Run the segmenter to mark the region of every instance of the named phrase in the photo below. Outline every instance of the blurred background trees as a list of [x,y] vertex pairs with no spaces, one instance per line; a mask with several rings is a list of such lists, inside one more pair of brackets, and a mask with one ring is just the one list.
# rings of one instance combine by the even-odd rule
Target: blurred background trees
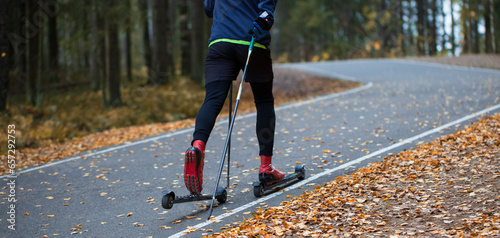
[[[180,80],[190,80],[203,85],[203,66],[210,32],[211,20],[204,15],[203,0],[0,0],[0,111],[8,110],[8,96],[23,94],[25,103],[37,107],[43,106],[44,96],[56,90],[79,86],[101,94],[103,107],[109,109],[123,105],[122,90],[136,85],[144,86],[167,85]],[[492,0],[280,0],[276,14],[276,23],[272,30],[273,41],[271,46],[274,62],[291,62],[390,57],[425,56],[457,56],[461,54],[500,53],[500,2]]]

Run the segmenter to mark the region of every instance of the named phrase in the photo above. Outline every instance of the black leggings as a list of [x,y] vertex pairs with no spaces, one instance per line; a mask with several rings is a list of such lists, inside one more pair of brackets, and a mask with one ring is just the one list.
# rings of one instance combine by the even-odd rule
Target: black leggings
[[[274,99],[272,91],[272,81],[265,83],[250,83],[254,97],[254,100],[257,111],[256,133],[259,145],[259,155],[272,156],[274,141],[275,123],[276,119],[274,107]],[[200,140],[206,143],[215,124],[216,119],[222,108],[228,94],[228,92],[232,82],[227,80],[222,81],[216,81],[206,84],[206,94],[204,102],[199,111],[196,117],[195,131],[193,135],[193,140]]]

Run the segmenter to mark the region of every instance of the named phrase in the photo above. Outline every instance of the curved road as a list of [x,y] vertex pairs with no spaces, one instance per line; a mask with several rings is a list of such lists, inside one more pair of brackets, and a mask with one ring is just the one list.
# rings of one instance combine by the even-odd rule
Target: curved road
[[[317,185],[321,185],[370,162],[377,161],[390,153],[396,153],[415,146],[419,141],[429,141],[441,135],[450,133],[460,126],[476,120],[481,116],[500,112],[500,71],[440,65],[399,60],[353,60],[318,63],[286,64],[281,66],[327,76],[363,82],[364,86],[350,91],[281,106],[277,110],[277,124],[275,165],[291,172],[296,163],[305,164],[308,170],[306,180],[277,193],[258,199],[253,196],[251,183],[256,181],[259,162],[257,144],[254,130],[255,114],[240,115],[233,130],[231,180],[228,202],[214,209],[212,222],[206,222],[208,202],[177,204],[169,211],[161,207],[162,190],[172,190],[181,195],[187,194],[183,182],[183,154],[191,138],[192,128],[172,132],[90,152],[52,164],[23,171],[14,179],[3,176],[0,206],[0,237],[51,237],[55,234],[66,237],[73,233],[89,237],[156,237],[179,236],[197,237],[214,232],[234,222],[240,222],[257,209],[275,205]],[[220,119],[207,146],[204,193],[212,193],[219,161],[227,130],[227,121]],[[7,228],[9,184],[12,179],[16,182],[15,196],[19,200],[15,204],[15,232]],[[189,234],[183,233],[194,227],[198,230]],[[224,177],[220,185],[227,184]]]

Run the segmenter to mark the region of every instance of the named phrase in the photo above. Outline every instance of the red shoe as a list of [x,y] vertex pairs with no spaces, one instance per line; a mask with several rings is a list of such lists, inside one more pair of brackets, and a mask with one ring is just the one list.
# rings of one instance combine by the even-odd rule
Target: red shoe
[[184,174],[185,184],[188,190],[193,194],[201,194],[203,181],[204,154],[205,143],[199,140],[193,141],[193,146],[188,149],[185,154],[185,161]]
[[259,181],[266,183],[269,183],[276,182],[283,179],[285,176],[285,174],[277,170],[272,164],[267,164],[269,165],[261,165],[259,168]]

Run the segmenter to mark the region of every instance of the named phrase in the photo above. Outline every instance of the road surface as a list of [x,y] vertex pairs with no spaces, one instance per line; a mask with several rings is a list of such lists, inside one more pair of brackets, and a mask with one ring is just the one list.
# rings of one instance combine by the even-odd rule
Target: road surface
[[[192,138],[193,128],[188,128],[93,151],[55,163],[22,171],[17,178],[1,177],[0,236],[5,237],[77,236],[92,237],[159,237],[176,236],[197,237],[219,231],[223,227],[252,216],[251,211],[277,205],[293,196],[298,196],[305,190],[332,180],[337,176],[350,173],[355,169],[394,153],[413,147],[419,142],[432,140],[482,116],[500,112],[500,71],[385,59],[381,60],[359,60],[278,65],[279,67],[290,68],[330,77],[363,82],[363,86],[346,92],[314,98],[278,107],[274,164],[283,171],[291,172],[297,163],[306,165],[307,175],[305,180],[282,191],[257,199],[253,195],[251,182],[256,181],[259,163],[257,142],[255,134],[255,113],[239,115],[233,132],[231,160],[231,184],[228,201],[214,209],[215,219],[207,223],[207,202],[177,204],[169,211],[161,207],[162,190],[172,190],[179,195],[187,195],[183,180],[183,154]],[[206,152],[204,193],[212,193],[227,130],[227,121],[223,117],[214,130]],[[11,203],[15,205],[15,231],[8,228],[9,216]],[[12,191],[9,187],[13,180],[15,185],[14,195],[17,199],[16,203],[9,202]],[[226,186],[225,176],[220,185]],[[195,228],[195,232],[185,233]]]

